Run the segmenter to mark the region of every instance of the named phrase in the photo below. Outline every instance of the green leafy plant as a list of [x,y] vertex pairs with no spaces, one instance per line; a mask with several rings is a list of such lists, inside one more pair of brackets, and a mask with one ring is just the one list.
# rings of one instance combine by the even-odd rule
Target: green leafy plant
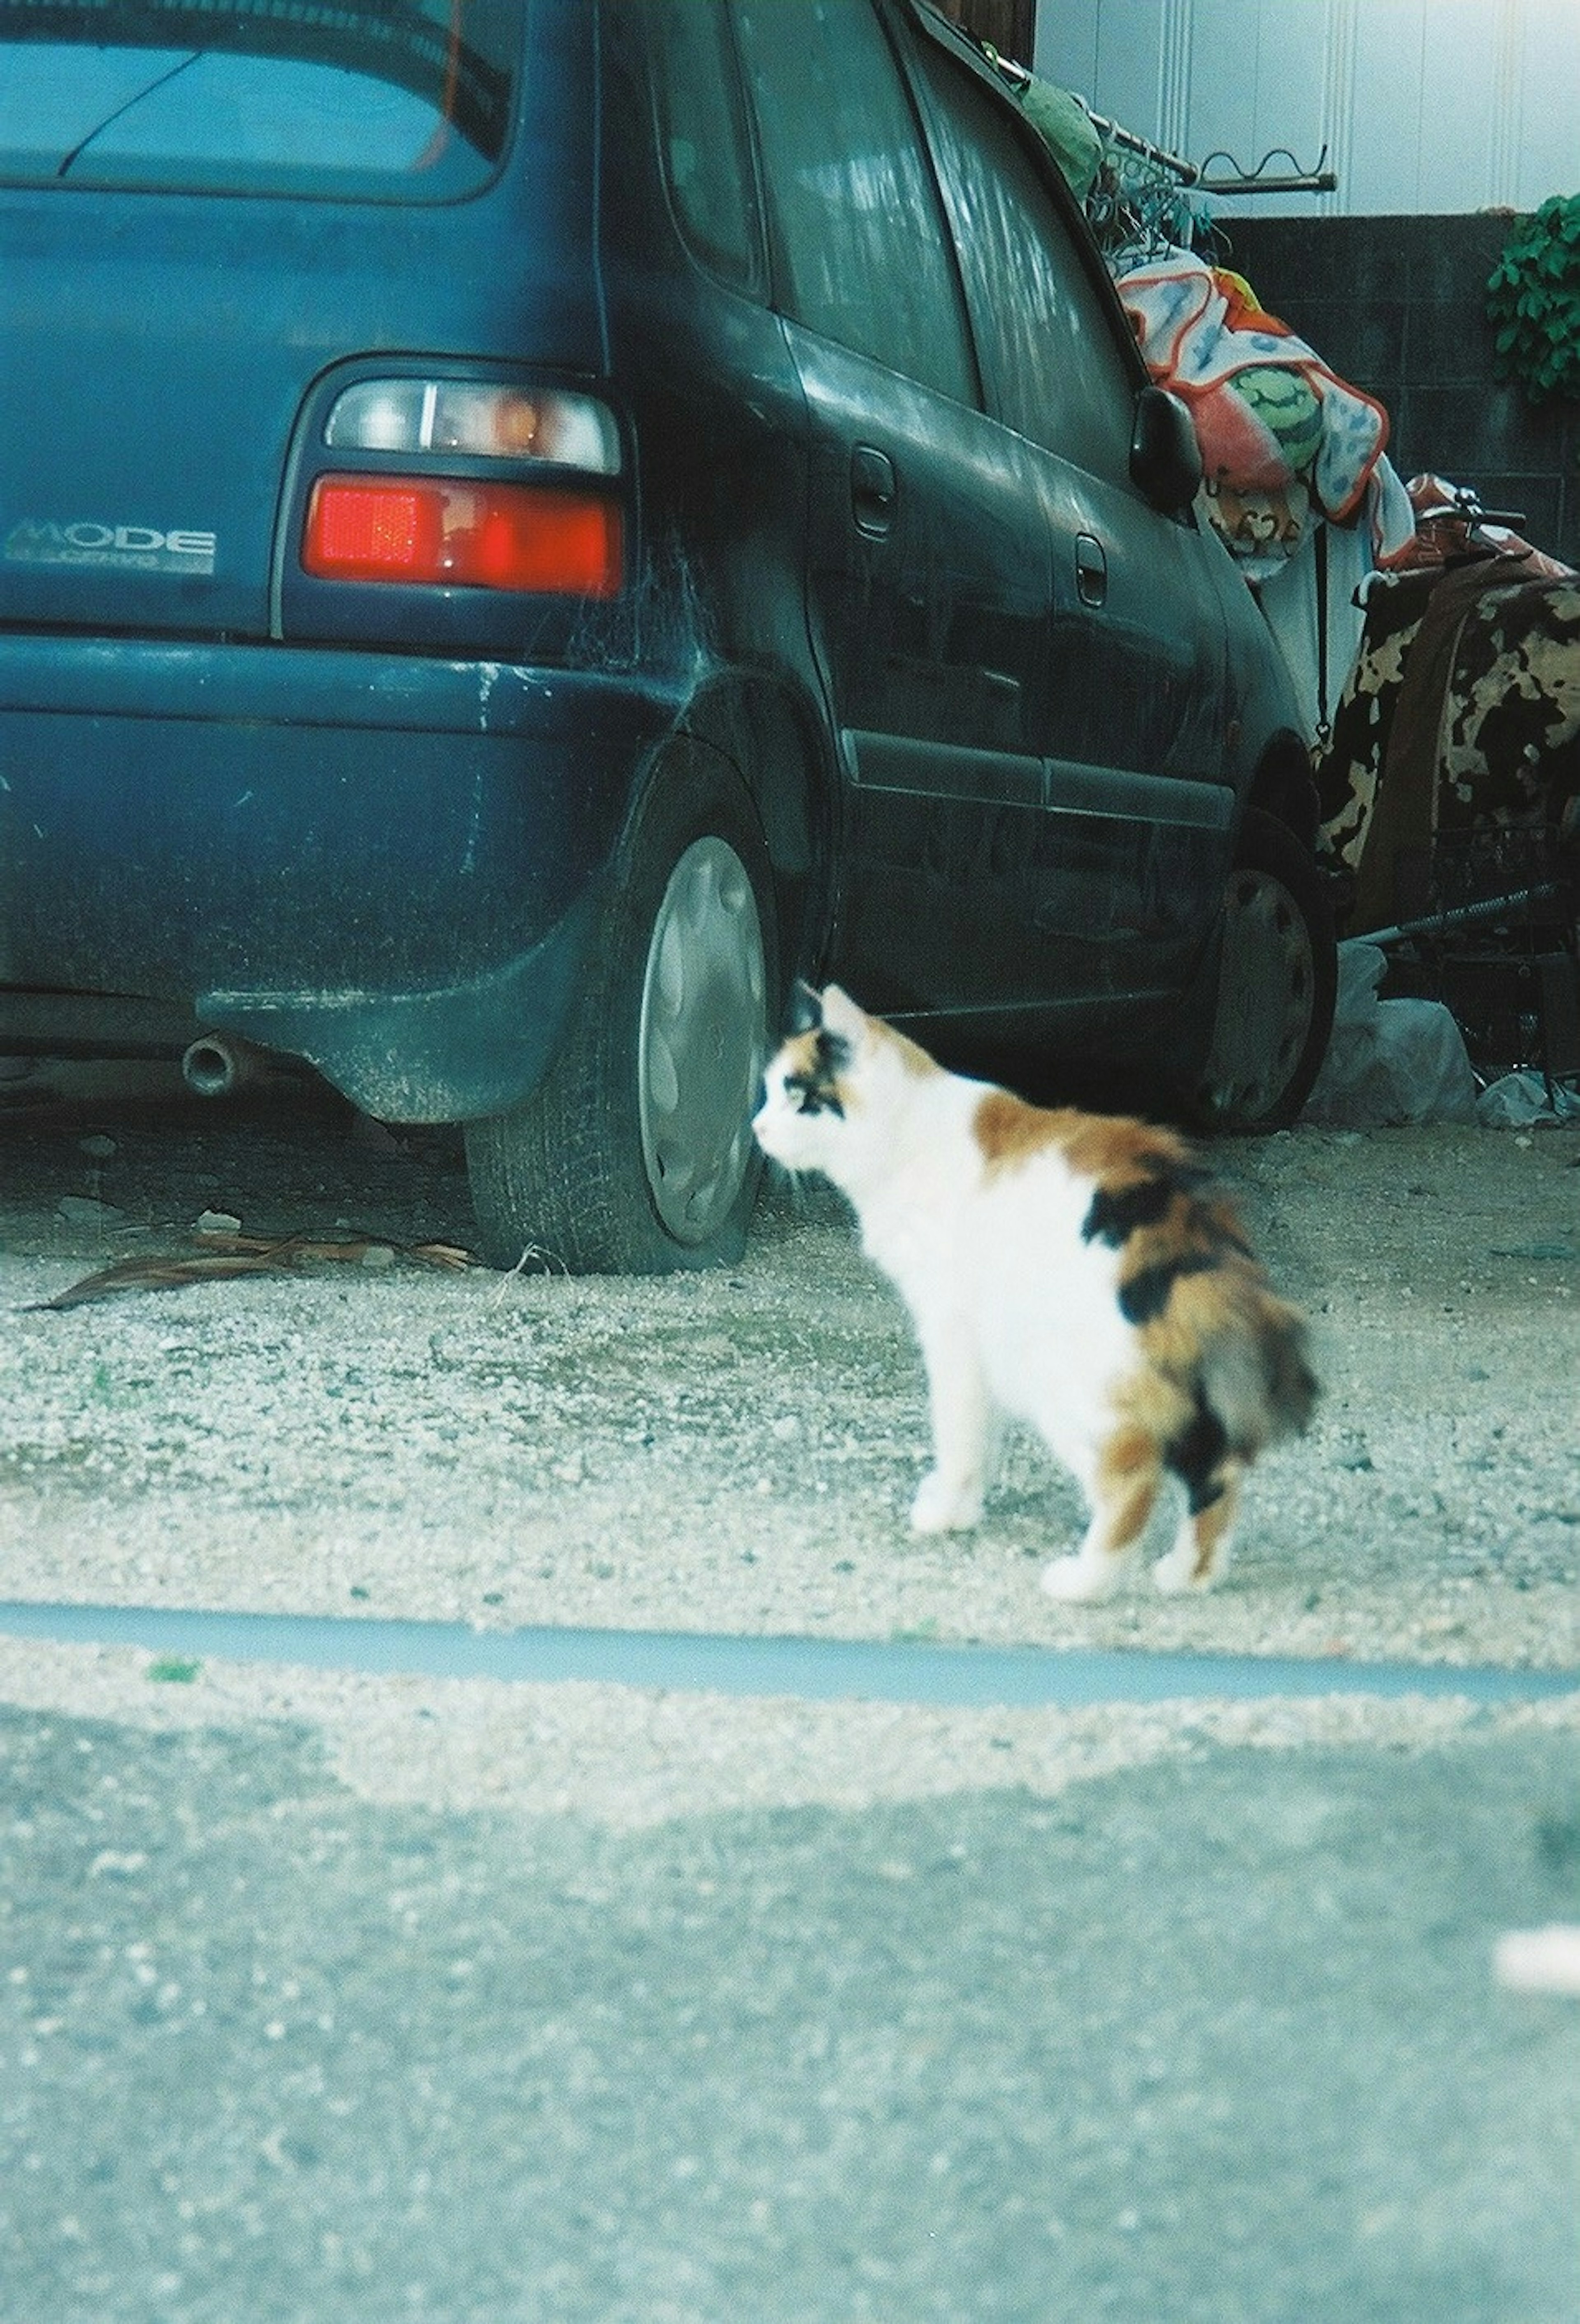
[[1497,376],[1519,381],[1533,402],[1557,396],[1580,400],[1580,196],[1548,198],[1533,215],[1520,219],[1487,284],[1487,311],[1495,331]]

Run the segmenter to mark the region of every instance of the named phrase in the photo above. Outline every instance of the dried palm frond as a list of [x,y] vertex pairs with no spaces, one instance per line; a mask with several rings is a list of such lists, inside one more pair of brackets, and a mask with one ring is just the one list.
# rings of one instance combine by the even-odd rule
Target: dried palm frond
[[385,1251],[420,1265],[457,1271],[482,1263],[463,1248],[436,1241],[403,1246],[370,1234],[334,1240],[312,1239],[302,1233],[273,1239],[203,1230],[194,1237],[199,1249],[189,1255],[147,1255],[123,1259],[88,1276],[46,1301],[34,1303],[22,1312],[60,1311],[127,1292],[179,1288],[196,1283],[284,1272],[304,1262],[365,1263],[372,1251]]

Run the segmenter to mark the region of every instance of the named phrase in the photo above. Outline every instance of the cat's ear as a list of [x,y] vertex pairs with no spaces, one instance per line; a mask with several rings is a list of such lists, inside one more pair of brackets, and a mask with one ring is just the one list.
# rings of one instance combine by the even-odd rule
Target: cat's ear
[[853,1046],[859,1043],[867,1029],[869,1020],[855,1002],[836,984],[829,984],[821,995],[822,1022],[826,1028]]
[[792,990],[790,1001],[789,1035],[794,1038],[819,1028],[823,1022],[823,1008],[822,996],[804,980],[798,979]]

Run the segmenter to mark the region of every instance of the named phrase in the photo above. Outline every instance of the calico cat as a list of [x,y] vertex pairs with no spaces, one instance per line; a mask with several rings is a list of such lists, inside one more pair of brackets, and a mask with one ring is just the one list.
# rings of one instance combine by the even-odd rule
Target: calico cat
[[1135,1120],[1034,1107],[1004,1090],[944,1071],[919,1047],[831,987],[808,997],[807,1020],[772,1059],[753,1131],[767,1155],[793,1169],[820,1170],[854,1203],[865,1250],[892,1278],[911,1314],[927,1370],[935,1461],[914,1498],[910,1524],[927,1533],[974,1527],[981,1517],[1003,1415],[1030,1423],[1085,1491],[1092,1519],[1077,1551],[1044,1569],[1042,1585],[1059,1600],[1102,1599],[1118,1587],[1134,1559],[1167,1471],[1184,1484],[1188,1508],[1172,1547],[1153,1570],[1160,1590],[1206,1590],[1225,1572],[1243,1472],[1269,1443],[1305,1427],[1317,1394],[1301,1316],[1274,1295],[1231,1208],[1206,1188],[1207,1171],[1182,1138]]

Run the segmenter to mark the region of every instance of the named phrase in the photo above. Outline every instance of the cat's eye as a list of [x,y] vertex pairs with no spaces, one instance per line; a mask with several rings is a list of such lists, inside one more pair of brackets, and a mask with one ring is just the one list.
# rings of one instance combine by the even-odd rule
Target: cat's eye
[[843,1119],[844,1107],[832,1087],[809,1074],[799,1074],[786,1077],[785,1093],[793,1102],[798,1111],[804,1114],[815,1114],[827,1111]]

